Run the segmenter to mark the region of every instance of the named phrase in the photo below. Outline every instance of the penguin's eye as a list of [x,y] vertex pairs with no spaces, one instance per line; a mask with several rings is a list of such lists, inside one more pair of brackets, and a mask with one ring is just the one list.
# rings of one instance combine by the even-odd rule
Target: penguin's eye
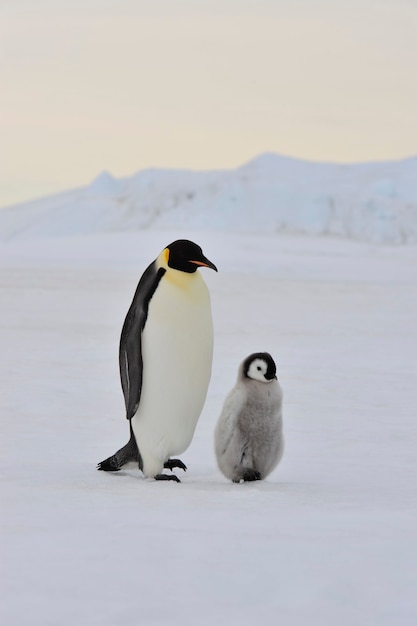
[[257,370],[260,371],[261,371],[261,367],[259,366],[257,366]]

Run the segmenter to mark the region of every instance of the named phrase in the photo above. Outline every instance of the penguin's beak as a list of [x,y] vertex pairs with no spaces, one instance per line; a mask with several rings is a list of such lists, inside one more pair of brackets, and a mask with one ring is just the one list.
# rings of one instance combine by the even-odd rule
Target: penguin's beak
[[212,269],[217,272],[218,271],[216,266],[210,261],[205,257],[201,257],[203,258],[200,260],[189,260],[189,262],[199,266],[207,267]]

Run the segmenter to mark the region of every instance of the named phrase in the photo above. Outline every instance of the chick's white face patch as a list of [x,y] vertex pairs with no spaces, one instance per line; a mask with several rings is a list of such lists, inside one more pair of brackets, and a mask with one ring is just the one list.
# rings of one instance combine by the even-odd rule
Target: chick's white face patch
[[247,374],[249,378],[263,382],[272,382],[264,377],[267,372],[268,368],[267,362],[262,359],[258,358],[251,362],[248,369]]

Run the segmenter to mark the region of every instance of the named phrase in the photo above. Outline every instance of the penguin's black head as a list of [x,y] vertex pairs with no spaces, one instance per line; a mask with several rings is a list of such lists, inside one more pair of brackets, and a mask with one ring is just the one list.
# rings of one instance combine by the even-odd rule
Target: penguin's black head
[[254,353],[248,356],[243,362],[242,371],[244,377],[263,382],[270,382],[276,379],[276,365],[271,355],[265,352],[260,352],[258,353]]
[[201,266],[210,268],[217,271],[216,266],[204,256],[201,247],[189,240],[177,240],[170,244],[164,249],[168,252],[167,257],[168,266],[174,269],[188,273],[193,273]]

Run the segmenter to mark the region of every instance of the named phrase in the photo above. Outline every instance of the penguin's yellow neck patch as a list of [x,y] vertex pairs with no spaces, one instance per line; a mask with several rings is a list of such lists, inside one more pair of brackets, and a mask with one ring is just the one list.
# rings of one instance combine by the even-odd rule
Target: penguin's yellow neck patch
[[194,283],[199,281],[198,272],[188,273],[173,269],[168,264],[170,251],[166,247],[160,254],[157,259],[157,266],[166,270],[163,280],[171,283],[183,289],[189,289]]
[[167,270],[169,269],[168,263],[169,259],[169,256],[170,252],[168,248],[165,248],[159,255],[157,258],[157,264],[158,268],[163,268]]
[[182,289],[188,290],[192,289],[194,285],[200,279],[200,275],[197,272],[193,273],[188,273],[173,269],[169,268],[164,276],[165,280]]

